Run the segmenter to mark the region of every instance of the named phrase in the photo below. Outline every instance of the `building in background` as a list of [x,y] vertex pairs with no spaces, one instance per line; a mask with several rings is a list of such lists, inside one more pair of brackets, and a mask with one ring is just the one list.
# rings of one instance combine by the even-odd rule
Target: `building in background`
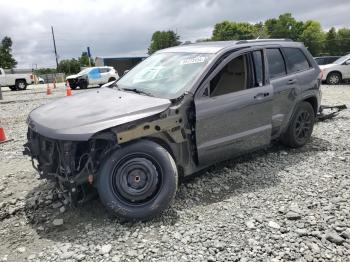
[[105,58],[101,57],[96,57],[95,61],[95,65],[98,66],[111,66],[115,68],[118,72],[120,76],[123,75],[124,71],[129,70],[147,57],[145,56],[139,56],[137,57],[114,57],[116,58],[108,57]]

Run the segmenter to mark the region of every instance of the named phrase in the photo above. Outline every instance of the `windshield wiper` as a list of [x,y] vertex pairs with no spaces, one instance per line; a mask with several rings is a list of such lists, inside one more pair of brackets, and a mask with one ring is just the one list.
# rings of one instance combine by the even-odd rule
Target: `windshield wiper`
[[135,88],[121,88],[121,90],[134,92],[134,93],[147,95],[148,96],[153,96],[152,94],[145,91],[140,90]]

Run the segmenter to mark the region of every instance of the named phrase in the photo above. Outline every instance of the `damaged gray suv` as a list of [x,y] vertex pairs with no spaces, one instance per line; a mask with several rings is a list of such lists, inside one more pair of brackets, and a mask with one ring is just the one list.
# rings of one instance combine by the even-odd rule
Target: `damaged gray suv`
[[126,220],[146,220],[157,216],[170,205],[176,193],[179,178],[192,174],[210,165],[266,146],[273,140],[279,140],[291,147],[302,147],[310,138],[320,103],[321,71],[303,44],[281,39],[283,40],[266,40],[211,42],[174,47],[157,52],[139,64],[121,78],[109,86],[63,98],[33,110],[28,117],[28,139],[24,153],[30,156],[41,178],[55,180],[60,192],[74,204],[84,201],[92,190],[97,189],[101,201],[109,212]]

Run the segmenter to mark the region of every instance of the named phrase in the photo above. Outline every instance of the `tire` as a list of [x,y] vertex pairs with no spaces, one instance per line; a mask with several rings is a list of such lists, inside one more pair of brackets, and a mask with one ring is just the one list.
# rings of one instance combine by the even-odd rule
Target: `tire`
[[87,89],[88,85],[89,84],[85,81],[83,81],[80,83],[79,84],[80,89]]
[[315,120],[315,113],[313,108],[311,104],[307,102],[302,102],[298,104],[290,122],[287,130],[282,138],[282,142],[287,146],[294,148],[302,147],[308,142],[310,138],[312,133]]
[[16,91],[17,90],[16,86],[9,86],[9,89],[12,91]]
[[25,90],[27,88],[27,84],[25,80],[16,80],[16,89],[19,90]]
[[342,79],[342,77],[340,73],[336,72],[332,72],[328,74],[326,79],[326,83],[329,85],[337,85],[341,83]]
[[178,175],[175,163],[168,151],[156,143],[148,140],[140,140],[114,151],[102,165],[99,171],[97,182],[97,188],[101,201],[109,212],[113,215],[128,221],[145,221],[153,218],[161,214],[164,210],[168,208],[175,196],[177,189]]

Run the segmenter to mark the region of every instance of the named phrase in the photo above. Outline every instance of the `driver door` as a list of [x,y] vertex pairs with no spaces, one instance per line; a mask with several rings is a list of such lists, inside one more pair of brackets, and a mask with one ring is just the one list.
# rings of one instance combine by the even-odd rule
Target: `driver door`
[[273,88],[266,80],[265,63],[265,56],[263,50],[253,50],[250,52],[243,52],[240,54],[235,53],[227,58],[214,70],[201,87],[197,90],[195,98],[196,116],[196,139],[199,163],[201,165],[207,165],[211,163],[227,159],[266,145],[270,143],[272,124],[272,108]]

